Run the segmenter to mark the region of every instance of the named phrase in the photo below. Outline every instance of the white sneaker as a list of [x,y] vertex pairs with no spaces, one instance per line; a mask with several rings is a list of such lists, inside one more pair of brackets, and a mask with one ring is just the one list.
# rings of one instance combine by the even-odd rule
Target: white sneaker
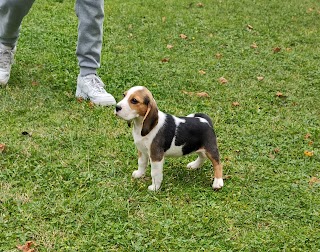
[[102,81],[98,76],[94,74],[89,74],[91,75],[83,76],[78,76],[77,82],[76,97],[80,98],[87,99],[89,98],[92,102],[98,105],[107,106],[116,104],[115,98],[104,89],[104,85]]
[[4,86],[7,84],[10,77],[11,66],[13,63],[14,55],[16,51],[16,47],[13,48],[11,47],[6,46],[0,43],[0,86]]

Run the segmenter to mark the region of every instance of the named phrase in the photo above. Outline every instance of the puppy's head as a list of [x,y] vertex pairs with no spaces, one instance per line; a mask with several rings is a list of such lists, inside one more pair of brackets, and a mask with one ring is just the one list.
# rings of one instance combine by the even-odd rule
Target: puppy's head
[[[142,126],[141,135],[144,136],[148,134],[156,125],[158,121],[158,109],[155,101],[151,93],[147,88],[141,86],[133,87],[124,93],[124,98],[117,104],[115,114],[127,121],[138,119],[142,119]],[[141,120],[136,120],[137,122],[141,122]]]

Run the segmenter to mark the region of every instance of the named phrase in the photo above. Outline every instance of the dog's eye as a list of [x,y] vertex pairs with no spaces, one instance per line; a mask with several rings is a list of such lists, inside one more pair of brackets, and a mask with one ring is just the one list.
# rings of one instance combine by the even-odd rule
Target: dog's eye
[[127,96],[125,95],[127,94],[123,93],[123,97]]
[[139,102],[134,98],[132,98],[131,101],[132,104],[137,104]]

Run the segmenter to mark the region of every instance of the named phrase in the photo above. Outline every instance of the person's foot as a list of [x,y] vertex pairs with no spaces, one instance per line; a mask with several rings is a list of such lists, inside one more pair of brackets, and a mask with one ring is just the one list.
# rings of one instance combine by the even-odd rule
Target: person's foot
[[83,76],[78,76],[77,82],[76,97],[80,98],[87,99],[89,98],[92,102],[98,105],[107,106],[116,104],[115,98],[104,89],[104,85],[102,81],[98,76],[94,74],[89,74],[91,75]]
[[6,46],[0,43],[0,86],[4,86],[7,84],[10,77],[11,66],[13,63],[14,55],[16,51],[16,47],[13,48],[11,47]]

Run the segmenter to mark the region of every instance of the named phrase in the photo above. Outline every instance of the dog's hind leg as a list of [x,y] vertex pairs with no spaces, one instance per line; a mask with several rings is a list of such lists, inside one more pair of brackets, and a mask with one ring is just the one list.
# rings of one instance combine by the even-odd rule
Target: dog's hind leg
[[222,165],[220,162],[219,156],[218,149],[209,148],[209,149],[205,150],[207,151],[206,154],[212,163],[214,170],[214,181],[212,185],[213,189],[216,190],[217,190],[223,187],[223,180],[222,176],[223,172],[222,169]]
[[198,154],[198,158],[194,161],[187,164],[187,168],[192,169],[196,169],[201,167],[204,163],[206,159],[206,155],[204,150],[199,151],[195,152]]

